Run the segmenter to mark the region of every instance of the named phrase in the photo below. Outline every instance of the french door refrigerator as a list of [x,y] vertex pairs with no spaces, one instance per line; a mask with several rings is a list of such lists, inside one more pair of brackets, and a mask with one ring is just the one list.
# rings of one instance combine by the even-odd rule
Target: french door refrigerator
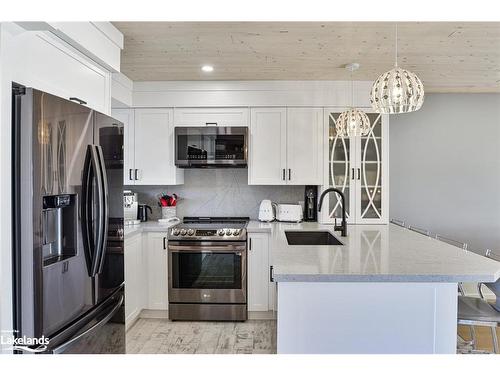
[[13,85],[13,214],[14,324],[16,337],[47,338],[49,344],[21,345],[16,352],[57,353],[125,353],[124,309],[123,198],[123,123],[74,102],[31,88]]

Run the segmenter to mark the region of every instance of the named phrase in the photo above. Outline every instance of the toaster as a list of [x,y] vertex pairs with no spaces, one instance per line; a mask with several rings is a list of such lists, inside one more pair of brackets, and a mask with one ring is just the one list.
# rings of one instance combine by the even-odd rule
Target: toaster
[[276,220],[284,222],[301,222],[303,219],[303,210],[301,205],[297,204],[278,204],[277,209],[276,216]]

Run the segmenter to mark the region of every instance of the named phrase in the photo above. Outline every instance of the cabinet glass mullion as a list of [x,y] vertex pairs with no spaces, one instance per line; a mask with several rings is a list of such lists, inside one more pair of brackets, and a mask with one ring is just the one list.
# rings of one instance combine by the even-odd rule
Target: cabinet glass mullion
[[381,219],[383,216],[382,207],[382,168],[383,164],[382,141],[382,118],[380,114],[370,113],[368,115],[371,125],[371,132],[366,136],[360,138],[360,166],[361,170],[360,193],[360,198],[358,214],[361,219]]

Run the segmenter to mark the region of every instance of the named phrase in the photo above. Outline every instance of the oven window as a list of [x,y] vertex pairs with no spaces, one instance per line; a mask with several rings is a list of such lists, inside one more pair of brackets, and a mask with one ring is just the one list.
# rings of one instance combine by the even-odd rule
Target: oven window
[[242,289],[242,264],[241,256],[234,253],[224,253],[172,253],[172,276],[173,288],[204,289]]

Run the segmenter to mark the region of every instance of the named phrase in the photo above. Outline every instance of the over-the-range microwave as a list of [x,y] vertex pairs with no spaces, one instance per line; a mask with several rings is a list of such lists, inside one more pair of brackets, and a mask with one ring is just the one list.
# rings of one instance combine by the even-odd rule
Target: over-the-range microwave
[[175,127],[174,135],[175,139],[175,166],[182,168],[227,168],[246,167],[248,154],[248,127],[203,126],[198,127]]

